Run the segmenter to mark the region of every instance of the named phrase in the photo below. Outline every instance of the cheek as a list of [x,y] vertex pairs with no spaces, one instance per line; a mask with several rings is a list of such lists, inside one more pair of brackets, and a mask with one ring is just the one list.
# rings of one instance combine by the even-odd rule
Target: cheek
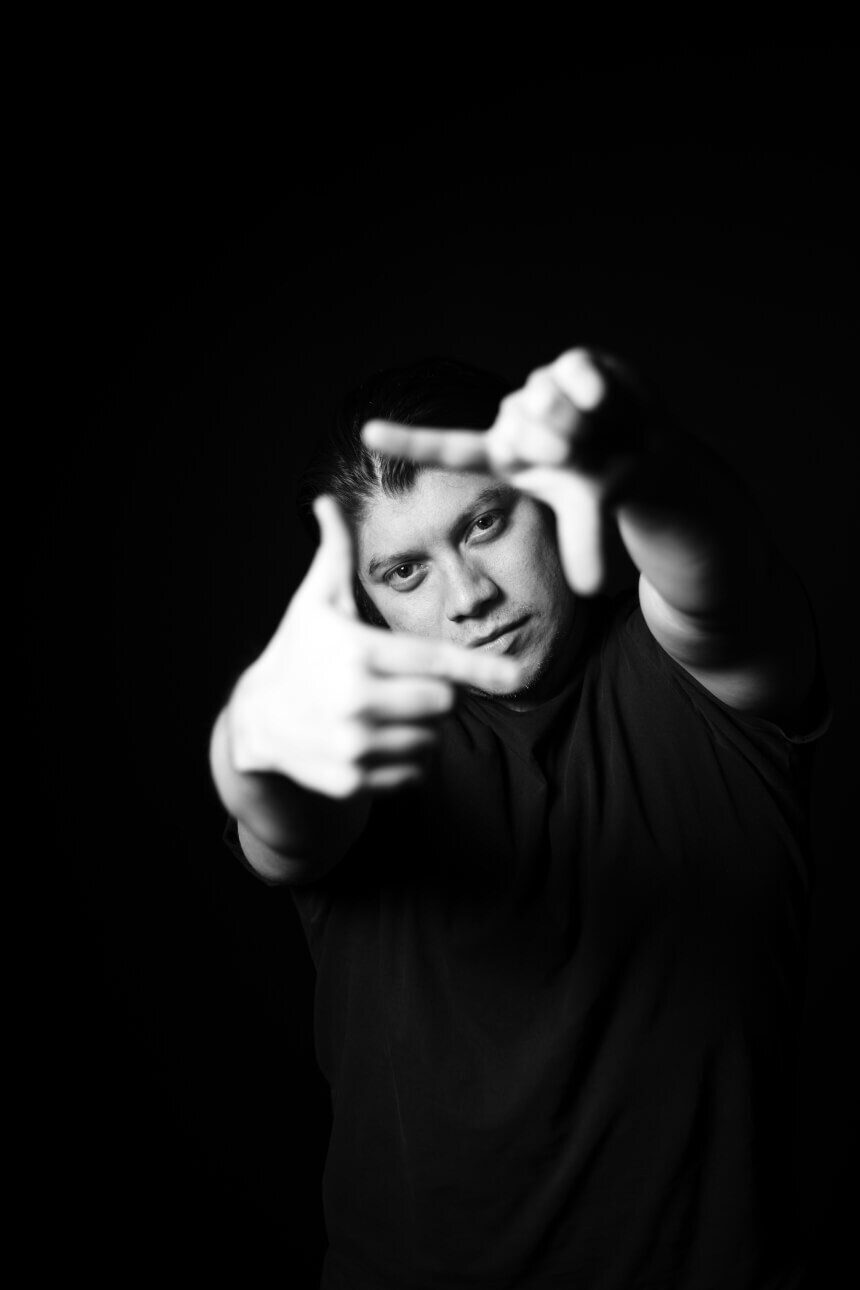
[[397,631],[413,632],[421,631],[414,611],[410,612],[408,605],[403,605],[392,597],[386,597],[382,612],[391,629]]
[[383,618],[390,629],[394,631],[403,631],[423,635],[431,634],[435,630],[436,623],[430,598],[389,592],[375,588],[373,593],[365,587],[366,594]]
[[[554,598],[561,587],[566,587],[565,581],[552,528],[535,508],[535,513],[519,533],[514,536],[507,564],[510,583],[515,583],[519,592],[525,590],[530,599]],[[513,584],[508,588],[513,592]]]

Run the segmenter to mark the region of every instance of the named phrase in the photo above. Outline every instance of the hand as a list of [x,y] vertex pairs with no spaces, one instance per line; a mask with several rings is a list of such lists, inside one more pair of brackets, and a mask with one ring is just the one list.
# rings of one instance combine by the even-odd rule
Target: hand
[[571,589],[585,596],[601,590],[607,575],[607,524],[610,509],[658,439],[652,402],[634,377],[617,359],[576,348],[561,355],[555,362],[532,372],[523,388],[503,399],[496,421],[487,432],[441,430],[400,426],[376,419],[365,424],[362,436],[369,449],[450,469],[491,472],[502,477],[551,507],[556,515],[560,557]]
[[336,798],[399,787],[422,776],[428,752],[438,737],[439,720],[454,707],[457,685],[511,693],[519,685],[519,669],[514,660],[484,656],[451,643],[368,626],[360,621],[353,594],[354,559],[352,537],[345,518],[332,497],[321,497],[314,506],[322,537],[312,564],[268,647],[240,680],[228,707],[232,762],[237,771],[278,772],[306,788]]

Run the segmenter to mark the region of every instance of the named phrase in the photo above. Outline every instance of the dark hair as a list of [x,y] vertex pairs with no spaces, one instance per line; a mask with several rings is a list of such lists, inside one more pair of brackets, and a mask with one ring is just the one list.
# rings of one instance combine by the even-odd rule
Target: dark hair
[[[366,504],[378,490],[392,497],[408,491],[423,467],[407,460],[386,458],[365,448],[360,432],[368,420],[378,418],[408,425],[427,425],[445,429],[463,428],[486,429],[495,421],[501,399],[514,388],[511,383],[488,371],[447,357],[430,357],[396,368],[379,371],[348,392],[337,409],[331,431],[299,481],[296,501],[303,524],[315,541],[319,535],[311,504],[319,495],[332,494],[352,523],[360,519]],[[355,598],[365,619],[384,626],[356,577]]]

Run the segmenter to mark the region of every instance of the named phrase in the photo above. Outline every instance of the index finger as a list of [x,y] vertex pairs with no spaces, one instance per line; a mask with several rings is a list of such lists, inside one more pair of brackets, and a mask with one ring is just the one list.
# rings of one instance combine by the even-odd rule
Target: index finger
[[514,659],[487,654],[454,643],[401,632],[391,632],[371,629],[376,637],[369,648],[369,665],[377,674],[439,677],[457,684],[500,693],[512,693],[520,686],[521,669]]
[[433,464],[450,469],[492,471],[487,445],[487,432],[479,431],[438,429],[429,427],[406,427],[394,422],[376,419],[366,422],[362,432],[362,437],[367,447],[388,456],[403,458],[416,462]]

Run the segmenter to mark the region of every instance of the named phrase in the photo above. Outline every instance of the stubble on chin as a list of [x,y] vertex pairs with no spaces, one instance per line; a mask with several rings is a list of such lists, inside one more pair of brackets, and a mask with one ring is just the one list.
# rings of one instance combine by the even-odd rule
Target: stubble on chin
[[514,691],[503,693],[492,693],[470,688],[468,693],[508,706],[535,706],[553,697],[563,686],[575,659],[584,625],[584,616],[574,610],[568,622],[559,625],[544,645],[525,682]]

